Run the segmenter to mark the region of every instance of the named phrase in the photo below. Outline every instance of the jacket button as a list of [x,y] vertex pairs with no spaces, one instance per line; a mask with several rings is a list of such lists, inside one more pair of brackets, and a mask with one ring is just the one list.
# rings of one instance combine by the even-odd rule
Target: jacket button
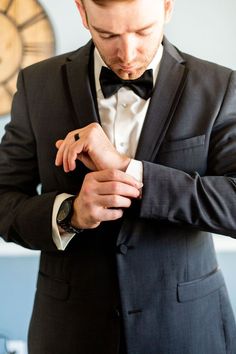
[[125,244],[121,244],[120,246],[119,244],[119,252],[124,255],[126,255],[128,250],[128,248]]

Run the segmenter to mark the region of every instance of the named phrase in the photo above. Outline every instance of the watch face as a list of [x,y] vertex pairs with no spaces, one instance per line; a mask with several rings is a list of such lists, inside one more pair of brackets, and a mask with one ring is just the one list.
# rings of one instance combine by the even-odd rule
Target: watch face
[[11,107],[12,97],[16,90],[16,81],[19,70],[31,64],[49,57],[55,54],[55,38],[51,23],[44,9],[37,0],[1,0],[0,3],[0,103],[0,116],[9,113]]
[[59,224],[65,220],[70,214],[72,205],[72,201],[66,199],[61,205],[59,210],[58,213],[57,217],[57,221]]

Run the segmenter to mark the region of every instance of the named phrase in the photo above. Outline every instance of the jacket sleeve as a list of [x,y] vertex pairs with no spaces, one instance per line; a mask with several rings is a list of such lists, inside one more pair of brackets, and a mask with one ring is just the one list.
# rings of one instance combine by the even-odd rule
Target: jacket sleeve
[[236,237],[236,72],[232,73],[225,96],[217,117],[212,128],[209,149],[207,166],[207,172],[203,177],[197,173],[189,174],[179,170],[162,165],[143,161],[144,169],[144,184],[140,215],[142,218],[153,219],[177,224],[221,234]]
[[18,80],[18,89],[13,101],[11,122],[6,127],[6,131],[0,147],[0,235],[8,242],[12,241],[28,248],[44,250],[57,250],[52,240],[51,221],[53,205],[57,192],[52,192],[41,195],[37,192],[40,182],[37,159],[37,153],[33,131],[30,122],[27,107],[27,97],[24,88],[24,83],[23,74],[20,72]]

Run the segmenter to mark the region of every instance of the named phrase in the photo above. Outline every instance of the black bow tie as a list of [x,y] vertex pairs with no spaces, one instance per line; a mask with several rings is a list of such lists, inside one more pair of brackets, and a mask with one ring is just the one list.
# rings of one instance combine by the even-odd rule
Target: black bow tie
[[153,78],[152,69],[146,70],[142,76],[137,79],[133,80],[124,80],[119,77],[111,70],[103,66],[101,70],[100,76],[99,78],[102,91],[105,98],[109,98],[110,97],[117,92],[120,88],[125,86],[131,88],[137,95],[146,100],[151,96],[153,89]]

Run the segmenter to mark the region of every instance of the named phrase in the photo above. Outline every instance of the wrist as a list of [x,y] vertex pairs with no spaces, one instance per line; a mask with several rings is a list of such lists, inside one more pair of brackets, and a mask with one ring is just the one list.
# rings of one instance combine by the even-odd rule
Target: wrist
[[123,171],[121,172],[126,172],[127,169],[131,161],[131,157],[130,159],[129,157],[125,155],[121,155],[121,157],[122,157],[120,166],[119,170]]
[[80,226],[82,225],[78,222],[78,217],[76,213],[74,212],[71,218],[71,225],[76,228],[80,229],[84,229]]
[[63,201],[59,209],[57,216],[57,224],[61,233],[62,229],[64,232],[69,233],[79,233],[83,230],[73,225],[71,220],[74,212],[73,204],[74,204],[75,197],[69,197]]

